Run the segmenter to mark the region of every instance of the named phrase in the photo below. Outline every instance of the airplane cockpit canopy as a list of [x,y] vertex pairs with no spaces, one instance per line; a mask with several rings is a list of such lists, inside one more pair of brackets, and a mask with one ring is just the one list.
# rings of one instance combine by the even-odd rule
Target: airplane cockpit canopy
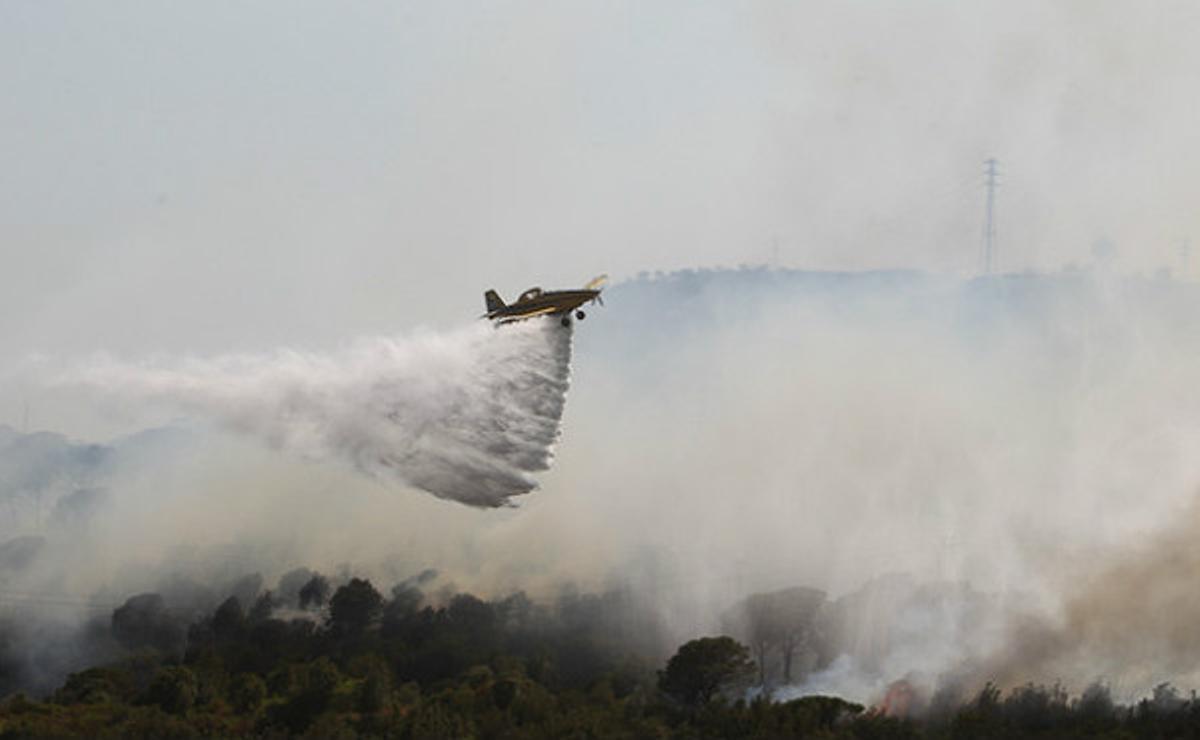
[[518,303],[521,303],[536,299],[541,296],[543,290],[539,287],[534,287],[527,290],[520,295],[518,299]]

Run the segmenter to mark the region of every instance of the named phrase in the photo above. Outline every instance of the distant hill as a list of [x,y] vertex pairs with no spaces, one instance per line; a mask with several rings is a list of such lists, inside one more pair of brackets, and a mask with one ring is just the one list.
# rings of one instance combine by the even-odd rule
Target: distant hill
[[1200,285],[1163,278],[1111,278],[1082,271],[1008,274],[966,279],[908,270],[844,272],[759,268],[705,269],[643,274],[615,284],[604,292],[605,307],[591,307],[576,336],[579,347],[605,355],[629,353],[634,356],[687,342],[712,330],[803,315],[846,325],[883,325],[904,322],[929,326],[977,338],[988,333],[1022,327],[1034,336],[1044,333],[1051,319],[1123,323],[1130,310],[1168,326],[1200,315]]

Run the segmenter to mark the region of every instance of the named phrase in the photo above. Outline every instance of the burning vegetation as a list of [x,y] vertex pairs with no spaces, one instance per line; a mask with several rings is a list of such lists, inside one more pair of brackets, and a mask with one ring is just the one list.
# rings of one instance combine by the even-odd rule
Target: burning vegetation
[[[571,735],[644,737],[1185,736],[1200,712],[1185,688],[1198,685],[1194,480],[1196,339],[1164,319],[1200,308],[1195,290],[1136,281],[1117,290],[1071,276],[946,284],[915,274],[834,275],[741,271],[648,278],[614,288],[611,313],[577,337],[585,363],[571,398],[570,444],[555,450],[570,346],[564,333],[549,343],[531,326],[367,347],[339,394],[326,393],[331,365],[317,356],[256,356],[253,384],[227,362],[107,367],[115,386],[197,408],[244,436],[200,428],[151,431],[98,446],[0,428],[0,501],[10,514],[0,537],[0,733],[59,736],[64,734],[556,737]],[[461,506],[390,490],[399,481],[451,494],[466,473],[547,488],[518,512]],[[499,386],[477,382],[471,347],[517,355]],[[491,434],[498,410],[533,409],[527,444],[511,444]],[[399,368],[440,388],[373,382]],[[409,450],[400,468],[372,469],[381,449]],[[360,413],[387,406],[393,416]]]
[[0,731],[5,737],[112,736],[328,736],[530,738],[573,736],[758,738],[815,736],[852,738],[1069,736],[1154,737],[1180,736],[1200,725],[1200,703],[1163,683],[1148,697],[1127,706],[1116,703],[1107,685],[1097,682],[1073,698],[1061,685],[1020,685],[1004,693],[991,682],[963,700],[928,694],[909,680],[893,681],[869,708],[832,696],[787,697],[787,685],[772,684],[788,675],[801,682],[820,670],[831,605],[820,591],[798,588],[752,596],[730,611],[730,623],[749,636],[747,645],[731,636],[700,637],[663,652],[664,628],[652,611],[620,591],[592,594],[568,590],[549,602],[535,602],[521,592],[489,601],[448,587],[430,570],[399,582],[385,596],[368,578],[327,576],[302,567],[287,573],[268,591],[256,574],[236,580],[222,597],[215,592],[134,595],[92,628],[93,657],[106,654],[99,664],[76,671],[36,699],[12,688],[21,682],[12,639],[6,641],[0,666],[10,693],[0,706]]

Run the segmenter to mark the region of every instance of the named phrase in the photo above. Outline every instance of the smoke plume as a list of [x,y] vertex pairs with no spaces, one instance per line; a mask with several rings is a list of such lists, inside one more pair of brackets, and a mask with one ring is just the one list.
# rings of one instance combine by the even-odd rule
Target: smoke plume
[[1112,679],[1118,695],[1133,695],[1169,678],[1191,688],[1200,685],[1200,638],[1195,626],[1200,619],[1200,598],[1196,586],[1200,569],[1200,500],[1177,512],[1172,522],[1150,533],[1144,540],[1098,554],[1088,566],[1070,571],[1071,578],[1062,585],[1062,607],[1053,614],[1014,622],[1004,648],[972,668],[975,688],[986,679],[1005,687],[1032,680],[1051,681],[1068,677],[1092,675]]
[[[522,589],[537,601],[572,583],[584,593],[616,589],[662,624],[658,652],[668,654],[687,639],[734,629],[724,618],[755,594],[788,594],[803,586],[826,594],[820,609],[780,628],[736,633],[767,659],[762,676],[776,698],[820,691],[870,703],[900,679],[929,699],[966,698],[983,683],[1061,682],[1073,693],[1102,677],[1118,701],[1141,696],[1162,681],[1197,686],[1194,586],[1200,525],[1192,507],[1200,477],[1200,401],[1192,390],[1200,367],[1200,340],[1191,328],[1200,309],[1196,286],[1164,279],[1113,279],[1101,273],[1011,276],[966,282],[915,273],[820,273],[746,270],[682,273],[615,284],[603,315],[575,335],[552,321],[359,343],[344,352],[131,363],[105,361],[73,375],[91,404],[105,397],[153,418],[153,405],[214,419],[244,435],[175,428],[105,441],[104,464],[73,475],[35,498],[16,491],[10,509],[35,508],[0,531],[15,542],[5,588],[114,609],[136,594],[156,592],[178,609],[173,583],[205,583],[218,595],[245,573],[260,572],[266,584],[303,565],[331,576],[368,576],[382,588],[434,567],[443,586],[497,599]],[[519,509],[447,505],[431,496],[398,496],[376,481],[398,481],[490,507],[532,487],[535,476],[546,495],[527,497]],[[568,353],[573,354],[570,431],[544,474],[563,408]],[[290,452],[275,455],[258,438]]]
[[369,476],[394,479],[442,498],[477,507],[499,507],[537,487],[533,474],[549,469],[568,386],[572,328],[544,318],[505,326],[479,325],[448,334],[363,340],[341,354],[323,355],[286,351],[260,356],[234,356],[203,360],[131,364],[109,359],[65,378],[127,401],[163,403],[213,419],[233,429],[262,438],[272,445],[311,458],[344,460]]

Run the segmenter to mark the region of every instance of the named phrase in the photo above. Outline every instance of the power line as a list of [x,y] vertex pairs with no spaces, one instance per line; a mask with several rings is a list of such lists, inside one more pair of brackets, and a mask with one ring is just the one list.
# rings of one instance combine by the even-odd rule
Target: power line
[[983,236],[983,268],[984,274],[988,275],[992,274],[995,257],[996,239],[996,232],[994,215],[995,211],[995,192],[997,185],[997,161],[994,157],[984,161],[985,169],[987,194],[986,201],[986,217]]
[[0,589],[0,609],[7,607],[62,607],[86,611],[111,611],[120,605],[94,601],[67,594],[41,593]]

